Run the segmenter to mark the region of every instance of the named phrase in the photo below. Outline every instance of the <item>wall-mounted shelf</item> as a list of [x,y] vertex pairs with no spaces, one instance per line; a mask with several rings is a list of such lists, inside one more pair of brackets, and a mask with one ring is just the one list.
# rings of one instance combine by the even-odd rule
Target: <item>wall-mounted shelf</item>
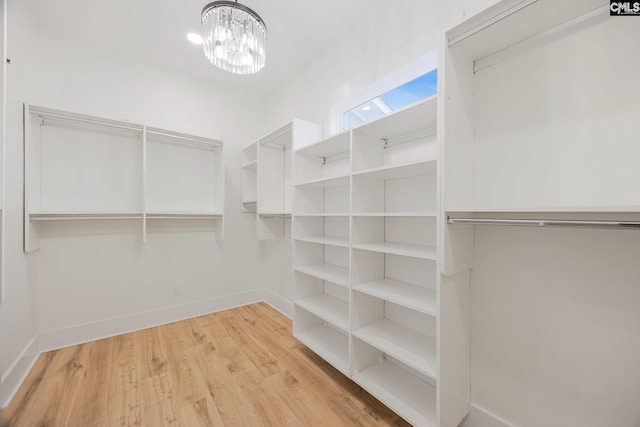
[[349,285],[349,272],[348,268],[330,264],[320,263],[318,264],[302,265],[295,267],[295,271],[309,275],[325,281],[348,287]]
[[436,367],[436,349],[435,338],[420,333],[387,319],[382,319],[366,325],[353,331],[353,336],[395,358],[428,377],[435,383],[437,378]]
[[348,333],[349,327],[349,310],[348,303],[336,298],[323,294],[315,296],[309,297],[297,300],[296,305],[317,316],[336,327],[345,333]]
[[39,229],[42,224],[55,221],[100,220],[141,220],[143,243],[147,236],[147,221],[156,219],[215,220],[208,226],[218,240],[223,238],[224,185],[223,146],[221,141],[124,121],[119,121],[25,104],[25,156],[24,161],[25,185],[24,252],[31,252],[39,248]]

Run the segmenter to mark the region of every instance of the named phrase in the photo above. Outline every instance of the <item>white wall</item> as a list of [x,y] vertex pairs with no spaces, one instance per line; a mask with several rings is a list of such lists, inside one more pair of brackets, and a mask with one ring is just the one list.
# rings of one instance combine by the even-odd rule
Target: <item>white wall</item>
[[34,29],[29,23],[25,2],[8,1],[8,16],[7,53],[12,62],[7,67],[7,91],[6,154],[5,169],[6,189],[4,210],[6,215],[5,240],[5,297],[0,309],[0,372],[2,376],[0,383],[0,407],[17,383],[29,362],[23,357],[28,345],[36,337],[35,309],[35,268],[33,258],[25,257],[22,250],[22,98],[38,91],[34,81],[37,70],[35,51],[38,43]]
[[475,227],[475,265],[472,271],[471,300],[471,382],[473,402],[515,425],[527,426],[639,426],[640,374],[638,332],[640,328],[640,266],[637,259],[640,252],[640,233],[632,230],[554,229],[503,227]]

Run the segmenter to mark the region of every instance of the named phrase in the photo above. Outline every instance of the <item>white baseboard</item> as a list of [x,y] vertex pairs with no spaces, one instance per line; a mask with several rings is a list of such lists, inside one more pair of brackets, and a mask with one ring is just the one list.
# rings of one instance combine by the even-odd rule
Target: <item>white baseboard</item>
[[513,425],[507,422],[485,409],[471,402],[469,413],[460,425],[459,427],[513,427]]
[[68,328],[40,332],[39,337],[39,352],[44,352],[136,331],[191,318],[262,301],[264,296],[263,290],[259,289],[236,294],[228,295],[160,309],[88,323]]
[[22,384],[31,370],[39,355],[38,346],[38,337],[36,336],[27,344],[20,355],[5,373],[0,382],[0,409],[7,406]]
[[286,316],[291,319],[293,315],[293,303],[270,291],[265,289],[266,290],[262,290],[264,293],[264,301],[282,314]]
[[293,311],[293,304],[285,299],[265,289],[249,291],[155,310],[88,323],[67,328],[40,332],[25,348],[21,355],[7,371],[5,376],[0,383],[0,407],[6,407],[14,396],[40,354],[49,351],[149,328],[237,307],[263,301],[291,319]]

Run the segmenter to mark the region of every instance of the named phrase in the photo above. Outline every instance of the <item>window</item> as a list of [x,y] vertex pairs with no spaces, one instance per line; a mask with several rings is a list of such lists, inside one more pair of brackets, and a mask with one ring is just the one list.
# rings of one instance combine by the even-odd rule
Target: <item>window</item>
[[343,129],[346,130],[361,124],[378,118],[382,116],[403,108],[433,95],[437,93],[437,69],[433,69],[425,74],[406,83],[385,92],[344,112],[342,117]]

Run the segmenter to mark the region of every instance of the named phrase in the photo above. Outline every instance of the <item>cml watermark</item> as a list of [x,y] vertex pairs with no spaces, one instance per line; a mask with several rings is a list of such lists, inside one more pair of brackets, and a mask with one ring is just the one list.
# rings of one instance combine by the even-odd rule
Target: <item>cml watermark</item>
[[640,1],[618,1],[610,0],[610,16],[625,16],[640,15]]

